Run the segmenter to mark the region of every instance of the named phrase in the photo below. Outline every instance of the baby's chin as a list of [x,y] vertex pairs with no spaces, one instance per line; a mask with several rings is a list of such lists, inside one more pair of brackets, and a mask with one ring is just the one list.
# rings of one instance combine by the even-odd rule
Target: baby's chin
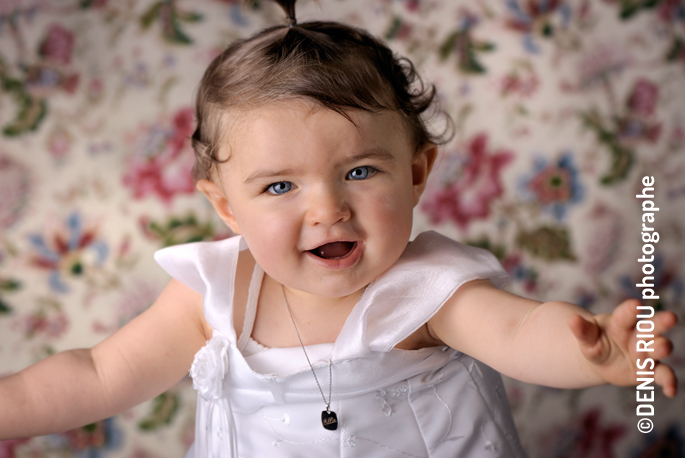
[[306,293],[323,298],[330,299],[339,299],[351,296],[359,295],[364,288],[374,280],[372,278],[367,281],[366,280],[337,282],[321,280],[315,285],[310,284],[304,285],[301,288],[293,287]]

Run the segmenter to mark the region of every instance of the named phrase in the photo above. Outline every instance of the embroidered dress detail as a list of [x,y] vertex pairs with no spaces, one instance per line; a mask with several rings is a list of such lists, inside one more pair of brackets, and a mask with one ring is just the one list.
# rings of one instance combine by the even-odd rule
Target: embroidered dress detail
[[499,374],[481,362],[446,346],[407,351],[393,348],[427,322],[463,283],[476,279],[489,279],[499,288],[507,282],[507,276],[493,255],[483,250],[463,245],[431,231],[418,235],[394,265],[372,283],[348,317],[335,343],[306,346],[317,379],[328,380],[330,360],[335,380],[330,410],[338,413],[338,428],[332,432],[321,427],[321,396],[309,366],[303,361],[301,348],[260,348],[249,341],[263,273],[256,265],[249,290],[243,332],[239,339],[233,326],[233,300],[238,254],[248,247],[240,236],[217,242],[203,242],[166,248],[157,252],[155,258],[169,274],[203,295],[203,310],[207,323],[214,331],[213,338],[197,354],[191,370],[199,394],[195,442],[185,458],[248,458],[273,455],[276,446],[279,456],[310,458],[372,456],[376,458],[418,457],[443,458],[524,458]]

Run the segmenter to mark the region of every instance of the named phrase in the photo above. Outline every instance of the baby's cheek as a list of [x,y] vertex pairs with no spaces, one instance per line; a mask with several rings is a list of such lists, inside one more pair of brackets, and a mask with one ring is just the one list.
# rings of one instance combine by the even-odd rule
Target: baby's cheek
[[382,218],[384,222],[396,224],[411,225],[413,217],[413,197],[412,193],[402,192],[401,193],[387,194],[381,201],[377,209],[377,214]]

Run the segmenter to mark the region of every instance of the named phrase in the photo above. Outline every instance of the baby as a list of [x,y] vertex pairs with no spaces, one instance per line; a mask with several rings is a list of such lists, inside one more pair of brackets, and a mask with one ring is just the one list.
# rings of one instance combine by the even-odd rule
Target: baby
[[673,369],[658,361],[670,353],[672,344],[660,334],[676,324],[673,312],[654,314],[654,352],[636,353],[637,300],[624,301],[611,315],[594,315],[569,303],[533,301],[502,291],[507,275],[492,255],[428,231],[410,242],[413,209],[421,196],[443,138],[428,131],[423,117],[435,99],[435,89],[422,85],[409,61],[395,57],[385,45],[364,31],[334,22],[296,23],[293,1],[281,1],[289,25],[273,27],[229,47],[208,67],[197,95],[197,128],[193,136],[197,188],[206,195],[220,217],[238,236],[226,240],[170,247],[157,253],[156,260],[174,277],[151,308],[94,348],[62,352],[0,381],[0,439],[47,434],[74,428],[119,413],[170,388],[189,372],[199,394],[195,442],[187,457],[335,456],[412,457],[525,457],[516,434],[499,373],[527,382],[562,388],[581,388],[600,384],[635,385],[638,357],[670,398],[677,393]]

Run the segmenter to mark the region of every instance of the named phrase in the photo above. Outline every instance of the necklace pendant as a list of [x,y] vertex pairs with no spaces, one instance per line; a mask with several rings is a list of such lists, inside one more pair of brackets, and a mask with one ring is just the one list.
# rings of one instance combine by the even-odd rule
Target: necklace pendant
[[333,431],[337,429],[338,425],[338,421],[337,416],[335,412],[331,411],[323,410],[321,416],[322,425],[325,429]]

